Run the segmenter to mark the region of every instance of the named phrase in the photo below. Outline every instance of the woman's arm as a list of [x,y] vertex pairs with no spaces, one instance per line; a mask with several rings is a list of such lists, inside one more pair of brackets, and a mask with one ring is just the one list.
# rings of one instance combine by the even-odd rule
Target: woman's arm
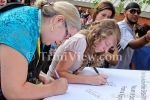
[[[66,51],[68,52],[64,52],[61,57],[57,65],[56,64],[56,68],[55,68],[60,76],[66,78],[68,81],[68,83],[75,83],[84,84],[99,85],[105,84],[107,81],[106,82],[107,76],[101,75],[90,76],[80,75],[75,75],[71,73],[70,73],[67,71],[73,64],[77,59],[77,56],[74,52],[70,51]],[[53,74],[54,78],[56,78],[55,73]]]
[[62,78],[54,81],[49,84],[43,85],[37,85],[27,82],[26,81],[27,77],[28,65],[27,61],[24,56],[14,49],[8,46],[2,44],[0,45],[1,69],[1,83],[2,91],[5,97],[5,98],[10,99],[33,99],[39,99],[46,98],[46,97],[55,95],[62,94],[66,92],[67,88],[68,85],[66,80]]

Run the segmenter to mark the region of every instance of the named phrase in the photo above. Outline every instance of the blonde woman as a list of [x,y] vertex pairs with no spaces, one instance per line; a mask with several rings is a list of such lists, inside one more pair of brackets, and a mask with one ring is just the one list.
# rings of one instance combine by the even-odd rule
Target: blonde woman
[[82,30],[80,31],[72,37],[67,40],[61,45],[60,45],[56,51],[52,62],[49,68],[48,75],[53,77],[56,78],[54,71],[55,70],[57,71],[60,76],[66,78],[68,81],[68,83],[86,84],[95,85],[101,85],[106,83],[107,81],[107,76],[103,75],[88,76],[78,75],[78,72],[83,70],[82,69],[88,64],[89,61],[91,63],[91,67],[95,67],[100,65],[103,61],[105,57],[105,52],[106,52],[110,49],[108,48],[114,47],[116,46],[120,39],[120,31],[118,26],[115,20],[111,19],[103,19],[105,20],[100,20],[102,21],[92,23],[90,28],[88,29],[90,30]]
[[[54,3],[43,1],[38,0],[36,4],[38,8],[27,6],[22,6],[11,9],[0,13],[0,65],[1,75],[0,73],[1,81],[1,87],[2,93],[0,96],[2,99],[21,100],[23,99],[30,100],[40,99],[55,95],[64,94],[68,88],[68,84],[66,78],[61,78],[57,80],[54,80],[47,76],[43,73],[38,73],[41,71],[34,70],[39,64],[39,45],[37,46],[40,37],[43,44],[49,45],[53,43],[60,43],[71,36],[75,34],[81,28],[81,24],[80,17],[78,11],[75,6],[67,2],[59,1]],[[35,85],[37,79],[41,80],[44,85]],[[40,26],[40,32],[38,31]],[[31,71],[35,71],[35,73]]]

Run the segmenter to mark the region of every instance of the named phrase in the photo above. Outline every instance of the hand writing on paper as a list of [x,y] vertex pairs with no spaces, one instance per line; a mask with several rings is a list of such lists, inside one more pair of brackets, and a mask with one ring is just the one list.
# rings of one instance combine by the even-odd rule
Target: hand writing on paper
[[99,85],[103,85],[107,83],[107,79],[108,77],[104,75],[101,74],[101,75],[90,76],[89,83],[89,84],[99,86]]
[[60,78],[51,82],[51,85],[54,85],[51,87],[55,87],[54,91],[55,89],[54,94],[56,95],[63,94],[67,91],[68,87],[68,83],[66,79],[64,78]]

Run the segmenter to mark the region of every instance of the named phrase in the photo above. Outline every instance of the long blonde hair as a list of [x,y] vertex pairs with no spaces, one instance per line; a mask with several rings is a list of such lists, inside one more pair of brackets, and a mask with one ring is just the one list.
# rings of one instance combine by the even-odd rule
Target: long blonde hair
[[95,44],[103,39],[104,39],[111,35],[114,35],[116,39],[116,46],[118,42],[119,44],[120,38],[121,33],[119,27],[117,23],[114,19],[105,19],[97,22],[93,22],[90,27],[89,30],[81,30],[80,33],[84,35],[85,35],[87,43],[87,45],[86,49],[84,53],[83,60],[83,64],[80,66],[82,67],[86,66],[89,61],[90,61],[92,67],[100,66],[102,63],[104,59],[104,52],[100,53],[96,53],[95,50]]
[[37,0],[34,5],[38,8],[41,9],[42,13],[43,16],[46,17],[52,17],[56,15],[61,15],[65,16],[65,20],[68,26],[75,28],[79,29],[78,30],[78,32],[81,28],[81,23],[80,16],[78,12],[78,11],[75,6],[68,2],[64,1],[57,1],[53,3],[51,2],[49,2],[45,0]]

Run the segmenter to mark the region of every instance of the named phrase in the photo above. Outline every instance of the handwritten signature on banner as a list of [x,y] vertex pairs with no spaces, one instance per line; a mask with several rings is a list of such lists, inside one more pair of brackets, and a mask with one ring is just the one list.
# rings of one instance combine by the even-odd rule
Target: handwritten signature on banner
[[114,87],[116,87],[116,85],[112,82],[107,82],[106,85]]
[[97,98],[101,98],[102,95],[97,92],[90,89],[86,89],[85,91],[91,95]]
[[[147,84],[149,84],[149,81],[146,80],[146,70],[145,72],[141,72],[141,84],[140,88],[141,88],[140,94],[138,93],[136,93],[136,89],[138,86],[139,85],[135,85],[131,86],[131,89],[129,94],[127,94],[126,95],[125,90],[130,87],[126,86],[122,86],[120,91],[116,98],[119,98],[116,100],[122,100],[122,98],[129,98],[129,100],[133,100],[137,98],[141,98],[141,100],[145,100],[149,97],[148,96],[147,90],[148,92],[147,87],[148,89]],[[114,97],[115,97],[115,94],[111,95]]]
[[141,75],[141,99],[146,100],[147,94],[147,89],[146,76],[146,72],[142,72]]

